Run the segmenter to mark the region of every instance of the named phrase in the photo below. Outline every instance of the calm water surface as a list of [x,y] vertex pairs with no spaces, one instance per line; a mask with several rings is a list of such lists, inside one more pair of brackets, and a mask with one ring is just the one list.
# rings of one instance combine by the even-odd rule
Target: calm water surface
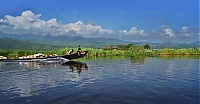
[[139,58],[135,59],[125,58],[100,58],[66,62],[67,63],[59,62],[47,62],[43,63],[39,62],[0,62],[0,104],[9,103],[61,103],[59,104],[68,103],[109,103],[107,104],[116,103],[124,103],[137,104],[146,103],[155,104],[168,103],[172,104],[176,103],[181,104],[199,104],[199,69],[199,58],[165,58],[154,57],[150,58]]

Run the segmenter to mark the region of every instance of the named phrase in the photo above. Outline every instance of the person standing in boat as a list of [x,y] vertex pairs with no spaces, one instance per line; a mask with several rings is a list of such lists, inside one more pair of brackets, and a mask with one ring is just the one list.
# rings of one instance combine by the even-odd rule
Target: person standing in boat
[[82,51],[80,45],[78,45],[77,51],[78,55],[84,54],[86,53]]
[[79,56],[82,52],[80,45],[78,45],[77,52]]

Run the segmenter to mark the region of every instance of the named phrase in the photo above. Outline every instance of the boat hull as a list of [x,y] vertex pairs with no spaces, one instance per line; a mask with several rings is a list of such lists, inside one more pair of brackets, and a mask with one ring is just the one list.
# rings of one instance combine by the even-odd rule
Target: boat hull
[[60,57],[71,60],[73,59],[82,58],[86,56],[88,52],[89,51],[84,51],[84,52],[80,54],[77,53],[65,55],[58,56]]

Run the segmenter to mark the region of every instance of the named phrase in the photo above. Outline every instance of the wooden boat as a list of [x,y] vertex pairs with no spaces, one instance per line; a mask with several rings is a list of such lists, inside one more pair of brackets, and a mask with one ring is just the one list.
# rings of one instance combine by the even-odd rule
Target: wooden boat
[[88,51],[84,51],[80,54],[76,53],[64,55],[58,56],[56,57],[60,57],[71,60],[74,59],[85,57],[87,55]]
[[18,61],[23,62],[31,62],[29,61],[33,62],[31,61],[35,62],[33,61],[39,61],[49,59],[51,59],[58,60],[56,59],[60,60],[58,59],[63,58],[69,60],[80,58],[82,58],[86,56],[88,52],[89,51],[84,51],[80,54],[76,53],[64,55],[56,56],[45,57],[39,58],[33,58],[19,59],[0,59],[0,62],[11,62],[9,61],[14,62],[16,61],[17,63]]

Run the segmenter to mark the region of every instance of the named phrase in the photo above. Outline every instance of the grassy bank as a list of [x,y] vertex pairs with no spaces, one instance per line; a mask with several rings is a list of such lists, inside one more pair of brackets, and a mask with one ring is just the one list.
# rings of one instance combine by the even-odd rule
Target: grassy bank
[[109,50],[97,49],[87,48],[83,50],[88,50],[89,52],[88,56],[104,56],[102,57],[111,56],[157,56],[172,55],[200,55],[200,50],[198,49],[168,49],[168,48],[156,50],[142,49],[144,50]]
[[[87,55],[88,57],[92,56],[101,57],[118,56],[132,57],[133,56],[163,56],[180,55],[188,55],[186,56],[195,55],[200,55],[200,50],[198,49],[172,49],[166,48],[157,50],[141,49],[142,50],[138,49],[118,50],[106,50],[102,49],[86,48],[82,48],[83,52],[85,50],[89,51],[88,55]],[[15,58],[23,56],[25,56],[37,53],[43,53],[48,55],[49,54],[56,54],[60,55],[64,54],[68,54],[68,51],[73,48],[62,48],[64,49],[60,49],[48,51],[42,50],[44,51],[28,50],[0,50],[0,56],[5,56],[11,58]],[[76,48],[73,49],[76,50]]]

